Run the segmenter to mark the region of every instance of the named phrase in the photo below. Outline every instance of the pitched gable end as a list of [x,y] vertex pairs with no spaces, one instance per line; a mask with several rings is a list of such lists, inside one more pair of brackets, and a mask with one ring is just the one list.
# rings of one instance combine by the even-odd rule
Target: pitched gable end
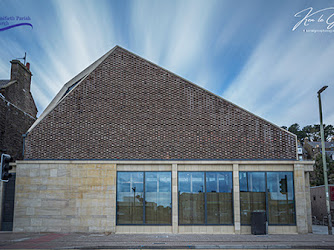
[[117,46],[65,85],[31,129],[26,139],[25,159],[81,159],[162,160],[172,159],[213,160],[221,159],[230,160],[237,159],[296,160],[296,137],[288,132],[248,112],[188,81],[120,47]]

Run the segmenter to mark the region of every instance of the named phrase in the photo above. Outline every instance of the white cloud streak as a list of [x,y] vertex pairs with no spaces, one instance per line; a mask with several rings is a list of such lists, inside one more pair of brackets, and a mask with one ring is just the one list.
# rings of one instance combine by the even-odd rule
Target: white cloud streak
[[[324,42],[320,44],[318,34],[314,35],[298,32],[287,33],[284,29],[288,26],[283,23],[278,23],[271,28],[272,32],[268,32],[253,52],[243,69],[227,90],[223,94],[223,96],[241,106],[279,125],[290,125],[295,122],[299,123],[303,126],[309,124],[318,123],[318,105],[316,95],[317,90],[325,83],[329,83],[334,76],[332,69],[331,61],[334,56],[334,44]],[[328,118],[327,123],[334,124],[333,116],[334,110],[332,109],[327,114]],[[330,107],[334,107],[334,99],[327,99],[324,106]],[[334,92],[334,85],[323,94],[333,96]]]
[[[331,62],[334,57],[334,44],[328,43],[333,39],[333,34],[311,34],[292,32],[289,24],[282,22],[279,15],[272,19],[273,25],[267,25],[263,31],[259,23],[268,6],[262,9],[261,0],[255,3],[241,2],[235,4],[230,2],[212,1],[131,1],[119,8],[113,2],[103,1],[73,1],[61,0],[51,2],[50,12],[40,13],[34,1],[14,1],[11,6],[22,6],[18,13],[32,13],[34,28],[30,39],[41,51],[27,52],[33,73],[32,92],[41,112],[65,83],[117,44],[122,46],[202,86],[223,92],[223,97],[250,111],[279,125],[289,125],[295,121],[302,125],[318,123],[318,107],[316,91],[323,85],[328,83],[329,87],[323,94],[324,122],[334,124],[333,101],[334,87],[331,81],[333,77]],[[9,79],[10,59],[22,56],[27,49],[24,43],[13,37],[1,37],[0,44],[2,58],[0,58],[0,78]],[[225,60],[234,63],[238,55],[231,55],[231,45],[238,51],[238,46],[251,55],[248,59],[238,63],[244,66],[235,79],[230,83],[225,81],[229,72],[220,63]],[[257,44],[254,49],[248,45],[246,29],[253,25]],[[288,8],[295,8],[297,4],[288,3]],[[272,17],[270,12],[264,19]],[[221,57],[211,58],[217,53]],[[228,83],[229,89],[223,89]],[[241,4],[244,8],[236,8]],[[118,11],[122,12],[118,15],[114,15]]]
[[146,58],[184,77],[189,77],[198,84],[203,85],[211,81],[211,77],[208,73],[207,67],[201,67],[207,58],[205,51],[208,47],[207,43],[209,35],[209,28],[213,20],[216,3],[215,1],[204,2],[202,1],[176,1],[178,2],[168,1],[163,2],[157,1],[134,1],[131,10],[131,31],[133,31],[133,46],[137,52]]

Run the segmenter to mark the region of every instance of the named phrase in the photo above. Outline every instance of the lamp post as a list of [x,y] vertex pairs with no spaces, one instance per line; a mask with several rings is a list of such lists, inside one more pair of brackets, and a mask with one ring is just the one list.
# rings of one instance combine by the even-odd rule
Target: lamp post
[[320,124],[321,141],[322,147],[322,159],[323,163],[324,181],[325,186],[326,202],[327,211],[328,221],[328,234],[331,235],[332,235],[332,225],[330,209],[329,193],[328,188],[328,184],[327,169],[326,160],[325,143],[324,132],[322,116],[321,96],[321,93],[329,86],[324,86],[317,92],[318,94],[319,104]]

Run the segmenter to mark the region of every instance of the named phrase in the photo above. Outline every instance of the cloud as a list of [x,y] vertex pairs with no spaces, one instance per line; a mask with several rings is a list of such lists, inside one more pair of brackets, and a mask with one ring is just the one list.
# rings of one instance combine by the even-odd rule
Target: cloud
[[[24,51],[28,51],[28,60],[31,64],[33,75],[31,89],[39,110],[39,115],[65,83],[108,51],[115,45],[116,39],[112,17],[112,12],[108,1],[99,1],[99,5],[90,1],[68,1],[62,0],[58,1],[47,2],[43,1],[39,2],[31,1],[24,2],[16,1],[6,7],[5,13],[14,13],[14,7],[16,13],[22,13],[22,15],[30,15],[34,29],[24,34],[14,29],[6,33],[7,36],[1,37],[0,44],[0,48],[6,48],[1,51],[2,57],[1,63],[5,65],[4,56],[8,61],[16,57],[23,57]],[[10,74],[1,67],[0,76]],[[4,31],[0,35],[5,35]]]
[[208,48],[208,38],[210,35],[210,27],[214,20],[217,3],[216,1],[205,2],[201,1],[133,1],[131,8],[131,29],[133,42],[132,45],[135,51],[144,57],[172,71],[197,83],[202,85],[206,82],[210,82],[211,77],[206,67],[202,67],[207,60],[208,56],[206,52]]
[[1,10],[7,13],[28,13],[32,18],[34,30],[10,30],[0,40],[0,78],[9,79],[10,59],[22,56],[27,51],[33,74],[32,92],[35,98],[40,113],[65,83],[117,44],[122,46],[187,79],[216,93],[223,93],[223,97],[250,111],[279,125],[287,125],[297,122],[303,125],[317,123],[319,119],[316,93],[325,83],[330,86],[323,94],[324,118],[325,122],[334,124],[333,103],[334,86],[331,82],[334,75],[330,64],[334,55],[332,42],[333,34],[309,34],[291,30],[295,22],[294,12],[302,9],[305,4],[288,2],[246,1],[231,2],[225,1],[132,1],[126,2],[94,1],[31,1],[12,1],[6,5],[0,2]]
[[[334,75],[331,64],[332,59],[334,56],[334,44],[330,43],[318,34],[314,35],[301,32],[286,32],[287,23],[277,22],[264,37],[252,53],[244,67],[228,89],[223,94],[224,97],[254,113],[263,117],[279,125],[290,125],[296,121],[302,125],[318,123],[318,107],[316,93],[324,83],[329,82],[333,79]],[[327,107],[334,107],[334,99],[331,100],[327,99],[325,103]],[[328,115],[329,118],[328,123],[334,124],[333,115],[333,108]],[[325,94],[333,96],[334,92],[333,87]]]

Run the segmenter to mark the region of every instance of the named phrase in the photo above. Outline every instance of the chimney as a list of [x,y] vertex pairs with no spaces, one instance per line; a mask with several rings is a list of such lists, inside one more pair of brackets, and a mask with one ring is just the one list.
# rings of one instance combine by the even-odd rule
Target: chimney
[[9,80],[17,80],[18,84],[19,84],[21,89],[23,89],[28,92],[30,92],[31,78],[32,74],[30,71],[30,65],[31,64],[27,63],[27,67],[18,60],[12,60],[11,63],[12,64],[11,71],[11,79]]
[[8,101],[16,106],[25,112],[36,118],[37,113],[37,109],[33,99],[30,92],[32,74],[30,70],[30,65],[28,62],[26,65],[22,64],[19,60],[11,60],[11,72],[10,81],[15,81],[0,92],[2,93]]

